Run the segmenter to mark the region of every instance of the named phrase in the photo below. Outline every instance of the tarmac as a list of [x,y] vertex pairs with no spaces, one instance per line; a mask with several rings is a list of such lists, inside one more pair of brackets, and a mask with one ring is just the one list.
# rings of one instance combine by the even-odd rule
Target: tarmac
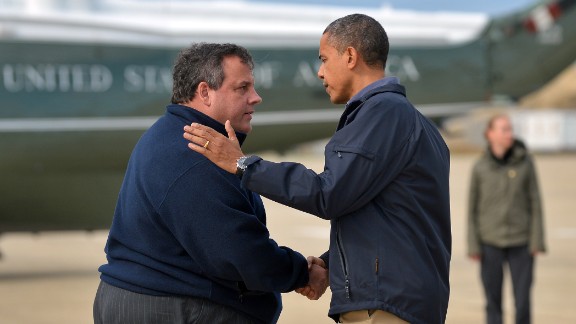
[[[108,231],[78,232],[6,233],[0,236],[0,249],[4,257],[0,262],[0,324],[65,324],[92,323],[92,303],[99,280],[98,266],[105,262],[104,247]],[[576,323],[576,192],[576,154],[551,154],[535,156],[544,206],[548,253],[537,257],[536,266],[536,278],[533,290],[533,323],[545,323],[564,324]],[[454,154],[451,161],[451,198],[453,249],[451,268],[451,295],[446,324],[484,323],[484,299],[480,284],[478,264],[466,257],[466,213],[469,177],[473,162],[478,154]],[[305,255],[319,255],[328,248],[329,236],[329,223],[313,216],[265,200],[271,237],[280,244],[292,247]],[[334,323],[327,317],[330,295],[329,291],[318,301],[310,301],[295,293],[283,294],[284,308],[279,324],[314,323]],[[281,156],[269,154],[264,156],[274,161],[299,161],[317,172],[322,170],[323,158],[320,154],[302,153]],[[506,323],[513,324],[513,303],[509,277],[505,277],[505,311]]]

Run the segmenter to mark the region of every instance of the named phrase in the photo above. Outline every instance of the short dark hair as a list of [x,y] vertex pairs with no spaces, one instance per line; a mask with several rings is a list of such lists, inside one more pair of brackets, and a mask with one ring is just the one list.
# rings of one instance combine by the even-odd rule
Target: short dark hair
[[230,56],[236,56],[240,58],[241,62],[249,66],[252,71],[254,65],[252,57],[244,47],[235,44],[195,43],[188,48],[181,50],[175,61],[173,72],[173,86],[171,102],[175,104],[180,104],[192,100],[199,84],[204,81],[213,89],[218,90],[221,86],[225,77],[222,63],[224,58]]
[[389,50],[389,43],[387,35],[381,24],[372,17],[362,14],[353,14],[340,18],[330,23],[323,33],[327,35],[328,44],[336,48],[341,55],[345,51],[347,47],[352,47],[356,49],[367,65],[372,66],[380,66],[384,69],[386,65],[387,58]]

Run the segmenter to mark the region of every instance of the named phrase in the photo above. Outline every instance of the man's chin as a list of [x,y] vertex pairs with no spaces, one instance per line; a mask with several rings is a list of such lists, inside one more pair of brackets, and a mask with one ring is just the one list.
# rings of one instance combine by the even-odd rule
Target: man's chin
[[329,98],[331,102],[331,103],[336,104],[345,104],[349,101],[345,98],[340,97],[342,96],[337,96],[330,93],[329,94]]
[[250,125],[246,125],[235,127],[233,127],[236,132],[244,133],[245,134],[249,134],[251,132],[252,128],[253,127],[249,124]]
[[348,101],[341,98],[334,98],[330,97],[330,101],[334,104],[346,104],[347,102]]

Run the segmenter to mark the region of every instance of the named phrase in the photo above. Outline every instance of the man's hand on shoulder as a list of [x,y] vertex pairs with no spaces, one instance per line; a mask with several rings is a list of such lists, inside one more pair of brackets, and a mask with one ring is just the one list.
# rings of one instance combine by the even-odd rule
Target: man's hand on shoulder
[[229,137],[223,135],[211,128],[197,123],[193,123],[184,127],[184,132],[183,137],[192,143],[188,144],[189,148],[203,155],[221,168],[231,173],[235,174],[237,170],[237,162],[239,158],[244,156],[237,139],[236,134],[229,121],[226,120],[225,127]]

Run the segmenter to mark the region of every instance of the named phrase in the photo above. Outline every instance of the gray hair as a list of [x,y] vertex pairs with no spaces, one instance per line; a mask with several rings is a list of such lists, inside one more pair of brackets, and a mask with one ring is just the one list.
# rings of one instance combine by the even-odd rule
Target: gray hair
[[184,103],[193,99],[195,95],[198,85],[202,82],[206,82],[211,88],[216,90],[220,88],[223,82],[225,77],[222,63],[224,58],[230,56],[236,56],[240,58],[241,62],[249,66],[251,70],[254,68],[253,60],[250,54],[244,47],[233,44],[195,43],[188,48],[181,50],[175,62],[173,73],[173,86],[171,102],[175,104],[179,104]]
[[323,32],[327,37],[328,43],[335,48],[336,48],[341,55],[348,47],[352,47],[356,49],[364,61],[369,66],[377,66],[385,68],[389,49],[389,43],[387,35],[381,24],[373,18],[363,14],[352,14],[333,21]]

